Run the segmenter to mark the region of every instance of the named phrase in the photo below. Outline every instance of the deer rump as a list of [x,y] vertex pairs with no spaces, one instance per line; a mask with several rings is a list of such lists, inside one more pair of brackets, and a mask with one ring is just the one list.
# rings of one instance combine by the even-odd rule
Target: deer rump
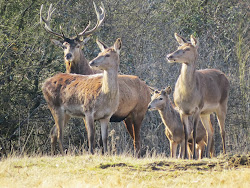
[[[43,85],[42,89],[45,99],[50,107],[54,106],[56,107],[60,107],[63,105],[67,114],[71,116],[78,117],[84,117],[84,110],[91,110],[83,108],[87,106],[90,108],[98,105],[98,101],[95,100],[101,91],[102,81],[103,74],[96,74],[89,77],[84,75],[72,74],[61,73],[54,76],[45,81]],[[150,99],[150,97],[145,101],[145,97],[141,97],[139,93],[143,93],[149,96],[149,90],[146,84],[142,81],[136,76],[128,75],[118,75],[119,91],[119,105],[117,110],[110,119],[110,122],[118,122],[122,121],[128,117],[132,113],[144,113],[141,109],[146,109]],[[86,104],[85,101],[93,101],[93,104]],[[78,108],[70,108],[73,106]],[[90,78],[96,78],[94,79],[88,79]],[[105,100],[109,100],[108,98]]]

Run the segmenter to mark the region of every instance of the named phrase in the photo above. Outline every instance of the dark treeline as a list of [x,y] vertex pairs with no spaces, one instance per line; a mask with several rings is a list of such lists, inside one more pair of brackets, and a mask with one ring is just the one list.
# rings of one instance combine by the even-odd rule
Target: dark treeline
[[[166,55],[176,49],[177,43],[173,35],[176,32],[187,38],[192,34],[199,39],[200,44],[199,51],[198,69],[207,68],[218,68],[226,74],[230,82],[230,93],[226,123],[226,147],[229,152],[238,153],[245,153],[250,151],[249,144],[250,135],[249,130],[249,46],[250,42],[249,27],[250,20],[249,11],[250,4],[248,0],[230,0],[226,1],[214,0],[120,0],[103,0],[107,14],[104,23],[90,38],[83,50],[85,55],[90,60],[100,52],[94,40],[98,38],[110,46],[120,36],[123,42],[121,56],[120,73],[137,75],[149,85],[159,89],[169,86],[173,88],[178,77],[180,69],[180,64],[168,64],[165,59]],[[68,37],[74,35],[74,25],[79,33],[92,20],[92,27],[96,21],[92,0],[62,0],[58,1],[52,0],[48,1],[28,0],[0,0],[0,60],[1,64],[0,71],[0,144],[1,154],[10,154],[14,152],[18,154],[50,153],[50,141],[48,137],[50,129],[55,124],[41,92],[41,86],[45,79],[59,72],[65,72],[65,68],[62,49],[53,45],[50,40],[53,36],[49,35],[39,23],[39,13],[41,4],[44,4],[44,16],[51,2],[56,9],[52,17],[51,27],[58,32],[60,24]],[[169,144],[164,132],[164,126],[157,112],[148,112],[144,120],[141,131],[142,153],[164,153],[169,157]],[[86,131],[82,119],[71,119],[64,131],[64,146],[69,150],[76,151],[86,150],[87,146]],[[121,153],[133,151],[132,140],[122,123],[112,123],[109,127],[109,148],[111,152]],[[215,146],[217,155],[222,151],[222,146],[219,127],[217,121],[214,126],[215,134]],[[100,126],[96,124],[96,138],[99,138]],[[101,1],[95,0],[96,5],[100,5]]]

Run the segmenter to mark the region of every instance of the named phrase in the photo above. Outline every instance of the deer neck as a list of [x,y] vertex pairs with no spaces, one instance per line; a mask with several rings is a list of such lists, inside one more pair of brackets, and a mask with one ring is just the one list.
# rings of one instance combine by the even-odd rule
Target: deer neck
[[186,93],[186,94],[190,93],[194,90],[196,85],[195,72],[195,62],[191,63],[184,63],[182,64],[181,73],[180,75],[177,84],[181,87],[179,87],[182,91],[182,93]]
[[72,73],[85,75],[89,75],[94,74],[94,72],[90,66],[89,65],[88,61],[85,57],[82,51],[80,51],[80,53],[79,58],[78,58],[75,60],[71,62],[67,61],[65,61],[66,67],[66,73]]
[[171,102],[167,102],[164,108],[160,109],[159,112],[159,113],[164,124],[172,134],[176,128],[178,128],[179,125],[181,129],[182,127],[182,126],[179,113],[175,110]]
[[104,94],[109,96],[110,99],[116,98],[116,97],[118,93],[118,67],[117,67],[114,69],[106,71],[106,69],[103,73],[102,89],[101,89]]

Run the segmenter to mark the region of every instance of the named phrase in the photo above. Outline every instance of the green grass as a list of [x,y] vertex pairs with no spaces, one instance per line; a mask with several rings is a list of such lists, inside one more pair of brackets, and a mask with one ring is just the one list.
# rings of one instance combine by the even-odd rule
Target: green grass
[[249,156],[226,156],[218,158],[199,160],[176,160],[163,157],[150,157],[139,159],[127,156],[112,156],[90,155],[83,155],[81,156],[49,157],[50,156],[36,157],[9,157],[0,161],[0,187],[89,187],[113,187],[139,188],[152,187],[240,187],[250,187],[250,169]]

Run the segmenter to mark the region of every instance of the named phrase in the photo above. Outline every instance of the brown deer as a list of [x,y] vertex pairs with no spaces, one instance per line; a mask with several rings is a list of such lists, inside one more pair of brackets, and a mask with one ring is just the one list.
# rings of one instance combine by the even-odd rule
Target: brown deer
[[[139,157],[140,155],[140,130],[142,122],[146,113],[148,104],[150,101],[150,92],[148,86],[136,76],[126,75],[119,75],[118,80],[120,92],[119,93],[119,106],[117,110],[110,120],[112,122],[119,122],[124,120],[124,123],[129,133],[133,140],[134,148],[136,156]],[[63,41],[53,40],[54,43],[62,47],[63,47],[64,51],[66,70],[67,73],[73,73],[85,75],[94,74],[98,72],[93,69],[89,65],[81,49],[83,42],[80,41],[80,38],[75,37],[71,38],[68,38],[63,35],[63,37],[50,29],[49,25],[51,17],[53,12],[51,6],[48,12],[48,18],[46,21],[42,16],[42,6],[40,13],[41,19],[41,24],[44,20],[46,30],[56,36],[63,39]],[[56,132],[57,134],[56,127],[53,127],[51,131],[51,148],[55,148],[56,141],[57,137]],[[96,10],[97,17],[102,21],[97,22],[99,27],[105,16],[105,10],[102,4],[102,13],[100,13]],[[89,34],[86,29],[84,29],[85,33],[78,34],[77,36],[81,36],[81,38],[88,36]],[[68,49],[70,49],[72,55],[67,55],[69,51]],[[67,59],[67,56],[70,56],[70,60]],[[75,46],[79,46],[79,48],[75,48]],[[87,32],[88,35],[84,34]],[[66,41],[71,41],[70,43]],[[143,93],[143,95],[140,94]]]
[[42,88],[43,94],[48,104],[50,110],[54,118],[58,132],[57,133],[60,150],[63,156],[62,135],[63,129],[70,117],[74,116],[77,117],[84,117],[85,119],[88,134],[89,150],[93,155],[94,134],[95,130],[94,125],[94,120],[99,120],[101,124],[102,137],[104,148],[104,152],[107,152],[108,123],[111,117],[118,107],[119,103],[119,99],[118,70],[120,61],[119,58],[119,54],[121,47],[121,40],[117,39],[113,46],[108,48],[103,46],[101,42],[97,41],[98,45],[101,46],[101,53],[89,63],[91,66],[104,71],[103,74],[89,75],[65,74],[58,74],[46,80]]
[[[176,158],[177,147],[180,143],[180,147],[179,158],[184,158],[185,139],[183,127],[180,116],[179,112],[175,109],[175,107],[169,97],[170,94],[172,90],[171,87],[168,87],[163,90],[157,91],[159,90],[153,90],[153,94],[151,98],[151,101],[148,106],[148,109],[152,111],[157,109],[165,126],[165,133],[170,143],[170,148],[171,156],[172,158]],[[206,131],[203,126],[200,120],[197,129],[197,137],[196,141],[197,145],[197,149],[199,152],[199,159],[201,159],[206,143],[207,140]],[[192,142],[192,119],[190,116],[189,121],[189,127],[188,132],[189,142]],[[211,152],[210,150],[211,157],[213,154],[213,147],[211,147]],[[189,151],[190,155],[191,153],[192,147]]]
[[186,41],[184,38],[175,33],[175,37],[180,45],[176,51],[172,53],[167,55],[167,59],[169,63],[173,63],[178,62],[182,64],[181,72],[177,81],[175,85],[174,98],[174,103],[178,108],[180,112],[181,119],[184,127],[185,137],[185,158],[187,158],[188,122],[188,116],[193,115],[194,119],[193,144],[194,149],[193,155],[194,159],[196,155],[195,145],[196,141],[196,128],[198,124],[200,118],[207,132],[207,140],[206,157],[209,157],[209,152],[211,147],[212,137],[213,134],[211,125],[209,122],[210,114],[215,112],[220,126],[220,130],[222,138],[223,146],[223,152],[226,153],[225,142],[225,121],[227,110],[227,105],[229,93],[229,82],[227,78],[224,73],[216,69],[212,69],[196,70],[196,63],[198,56],[198,40],[191,35],[191,42]]

